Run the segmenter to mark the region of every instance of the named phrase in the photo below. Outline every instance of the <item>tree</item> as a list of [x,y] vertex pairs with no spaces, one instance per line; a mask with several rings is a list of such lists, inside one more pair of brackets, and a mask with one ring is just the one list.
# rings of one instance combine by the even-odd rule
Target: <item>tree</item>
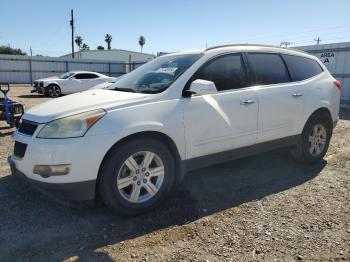
[[22,51],[21,49],[13,48],[11,48],[9,44],[8,46],[1,45],[0,48],[0,54],[4,54],[21,55],[27,55],[27,53]]
[[81,50],[83,42],[83,38],[80,36],[76,36],[75,38],[75,42],[79,49],[80,50]]
[[138,40],[138,42],[141,47],[141,54],[142,52],[143,47],[145,44],[146,40],[144,36],[140,36]]
[[98,45],[96,49],[99,50],[104,50],[105,48],[103,46],[99,45],[99,47]]
[[90,50],[90,48],[88,44],[84,43],[83,43],[81,47],[81,50],[88,51],[86,50]]
[[110,34],[106,34],[105,39],[106,44],[107,42],[107,47],[109,51],[111,48],[112,36]]

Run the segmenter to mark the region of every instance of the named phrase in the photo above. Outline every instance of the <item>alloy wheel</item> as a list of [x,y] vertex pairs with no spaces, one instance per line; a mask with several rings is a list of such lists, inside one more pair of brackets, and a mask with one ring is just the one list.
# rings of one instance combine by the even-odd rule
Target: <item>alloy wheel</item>
[[124,162],[118,171],[117,180],[117,188],[124,199],[132,203],[142,203],[147,201],[154,197],[157,194],[161,187],[164,179],[164,165],[162,160],[156,153],[148,151],[141,151],[129,156]]
[[308,139],[308,145],[309,143],[308,149],[310,154],[315,157],[321,154],[325,148],[326,144],[326,130],[324,126],[320,124],[316,124],[312,129]]
[[60,94],[60,88],[57,86],[51,86],[49,89],[49,96],[52,97],[58,97]]

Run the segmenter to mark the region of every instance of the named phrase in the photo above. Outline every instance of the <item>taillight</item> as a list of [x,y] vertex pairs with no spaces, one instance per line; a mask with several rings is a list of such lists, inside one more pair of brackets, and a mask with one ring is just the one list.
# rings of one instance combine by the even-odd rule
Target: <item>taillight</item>
[[336,80],[335,79],[334,84],[339,90],[340,90],[342,86],[342,83],[340,81]]

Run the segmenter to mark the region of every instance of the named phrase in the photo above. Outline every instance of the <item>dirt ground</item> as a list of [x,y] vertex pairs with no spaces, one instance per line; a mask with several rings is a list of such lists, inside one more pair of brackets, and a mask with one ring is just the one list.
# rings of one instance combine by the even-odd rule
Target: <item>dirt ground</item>
[[[6,160],[12,149],[11,129],[5,128],[2,122],[0,126],[0,261],[201,261],[292,261],[296,260],[315,261],[350,261],[350,112],[341,114],[341,119],[334,132],[330,148],[324,161],[314,166],[304,166],[293,161],[285,150],[281,150],[258,155],[203,169],[188,174],[185,180],[166,200],[158,210],[138,217],[124,217],[116,215],[102,205],[91,209],[71,209],[55,203],[26,184],[11,176]],[[10,93],[13,99],[23,102],[28,108],[49,99],[42,96],[29,94],[30,87],[16,86]]]

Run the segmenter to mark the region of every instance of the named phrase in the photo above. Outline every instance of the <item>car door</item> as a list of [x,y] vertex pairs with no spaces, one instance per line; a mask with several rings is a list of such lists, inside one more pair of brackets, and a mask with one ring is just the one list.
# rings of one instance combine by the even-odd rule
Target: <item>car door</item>
[[197,79],[201,79],[215,82],[218,93],[209,95],[193,96],[183,99],[184,109],[184,116],[186,147],[186,157],[189,159],[212,154],[254,144],[257,137],[257,125],[258,101],[256,93],[249,85],[245,64],[241,54],[237,53],[233,54],[228,54],[217,57],[208,62],[199,69],[190,80],[191,82]]
[[91,73],[77,73],[72,79],[70,87],[70,93],[79,92],[87,90],[101,82],[97,81],[99,80],[99,76],[95,74]]
[[97,85],[108,81],[108,77],[102,77],[99,75],[95,74],[91,74],[91,79],[90,77],[91,83],[89,83],[89,86],[90,88]]
[[302,114],[304,110],[304,99],[302,90],[300,85],[291,82],[290,75],[288,70],[280,54],[274,53],[248,53],[248,59],[249,63],[255,75],[256,86],[259,102],[258,125],[258,135],[257,142],[259,143],[269,141],[294,135],[296,135]]

